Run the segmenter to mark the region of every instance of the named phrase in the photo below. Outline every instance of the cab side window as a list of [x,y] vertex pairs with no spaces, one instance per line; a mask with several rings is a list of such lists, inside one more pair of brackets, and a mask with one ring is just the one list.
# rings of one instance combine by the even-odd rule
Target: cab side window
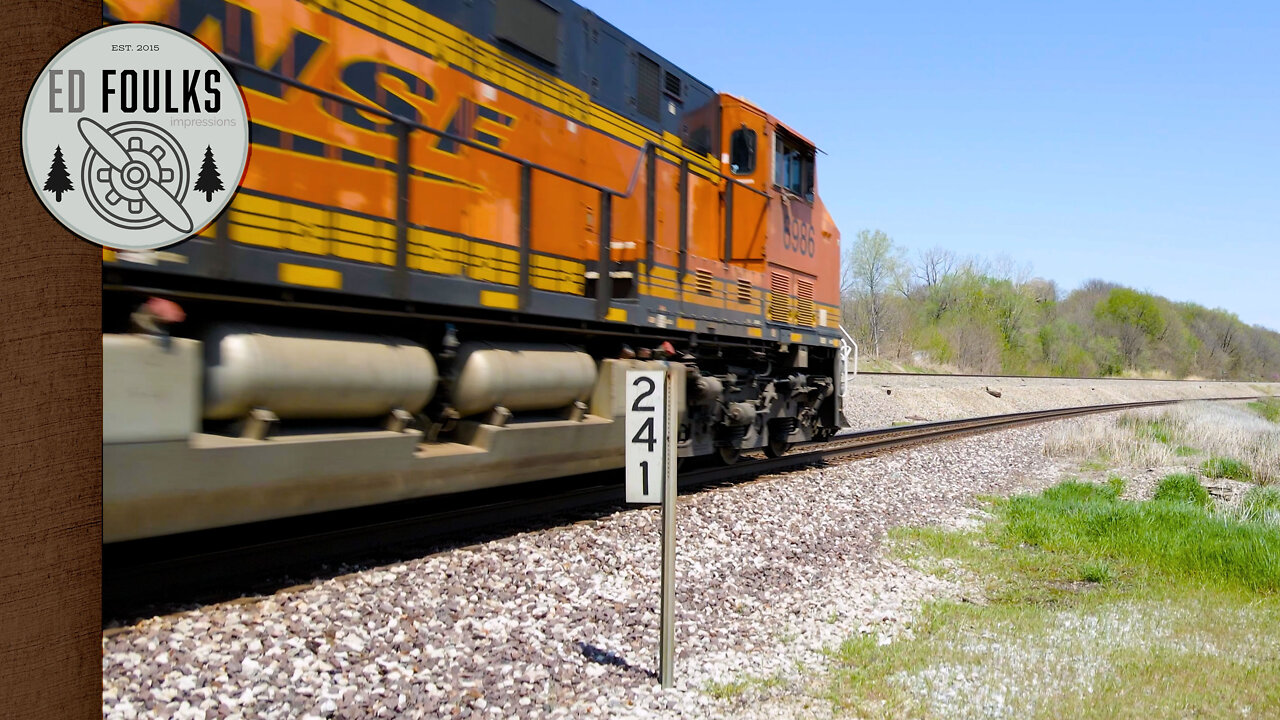
[[814,200],[814,153],[813,149],[797,139],[780,131],[776,134],[775,155],[775,172],[774,185],[810,202]]
[[730,146],[730,165],[733,173],[739,175],[746,175],[754,172],[756,165],[756,131],[745,128],[741,128],[731,133]]

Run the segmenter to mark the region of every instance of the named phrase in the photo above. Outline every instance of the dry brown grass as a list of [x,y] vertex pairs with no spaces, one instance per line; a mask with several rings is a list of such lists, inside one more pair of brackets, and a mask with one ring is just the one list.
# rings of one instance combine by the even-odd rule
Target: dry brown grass
[[1236,459],[1250,467],[1254,481],[1260,484],[1280,483],[1280,428],[1235,403],[1191,403],[1168,408],[1143,410],[1077,419],[1060,424],[1050,431],[1046,439],[1046,452],[1052,456],[1072,458],[1088,463],[1110,466],[1153,467],[1196,466],[1213,457]]

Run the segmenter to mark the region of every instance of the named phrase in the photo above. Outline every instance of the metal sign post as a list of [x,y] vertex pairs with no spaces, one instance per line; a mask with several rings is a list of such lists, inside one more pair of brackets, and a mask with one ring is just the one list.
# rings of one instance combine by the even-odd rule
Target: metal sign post
[[674,644],[676,522],[677,483],[676,479],[677,443],[679,420],[674,373],[667,372],[666,377],[666,422],[665,455],[662,502],[662,525],[661,540],[662,548],[660,624],[660,682],[663,689],[673,686],[675,650]]
[[679,419],[675,374],[669,371],[627,371],[625,431],[626,435],[626,502],[631,503],[662,503],[659,677],[662,687],[671,688],[674,675],[675,533],[677,434]]

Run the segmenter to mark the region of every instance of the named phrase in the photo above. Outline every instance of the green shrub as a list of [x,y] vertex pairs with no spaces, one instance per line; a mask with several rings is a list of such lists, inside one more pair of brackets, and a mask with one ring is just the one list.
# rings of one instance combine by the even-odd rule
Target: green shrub
[[1162,479],[1158,485],[1152,499],[1156,501],[1182,503],[1189,503],[1201,507],[1208,507],[1211,501],[1209,494],[1199,482],[1195,475],[1187,474],[1171,474]]
[[1247,464],[1232,458],[1213,457],[1203,463],[1201,467],[1202,472],[1208,477],[1219,478],[1226,478],[1246,481],[1251,479],[1253,475],[1251,469]]

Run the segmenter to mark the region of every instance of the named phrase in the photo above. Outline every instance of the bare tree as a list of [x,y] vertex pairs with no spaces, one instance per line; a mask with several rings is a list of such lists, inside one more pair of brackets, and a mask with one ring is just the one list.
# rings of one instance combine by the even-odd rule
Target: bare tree
[[876,356],[880,356],[880,341],[885,329],[885,303],[887,294],[905,284],[910,271],[902,250],[894,246],[890,237],[881,231],[860,230],[857,234],[854,244],[850,247],[845,264],[849,294],[866,307],[867,328],[872,344],[872,351]]
[[1010,281],[1016,287],[1020,287],[1030,280],[1033,274],[1032,264],[1028,263],[1018,264],[1011,256],[1001,253],[990,265],[990,273],[997,278]]
[[935,247],[919,253],[919,261],[916,267],[915,276],[925,288],[931,288],[937,285],[946,277],[950,275],[955,271],[956,263],[956,257],[954,253],[941,247]]

